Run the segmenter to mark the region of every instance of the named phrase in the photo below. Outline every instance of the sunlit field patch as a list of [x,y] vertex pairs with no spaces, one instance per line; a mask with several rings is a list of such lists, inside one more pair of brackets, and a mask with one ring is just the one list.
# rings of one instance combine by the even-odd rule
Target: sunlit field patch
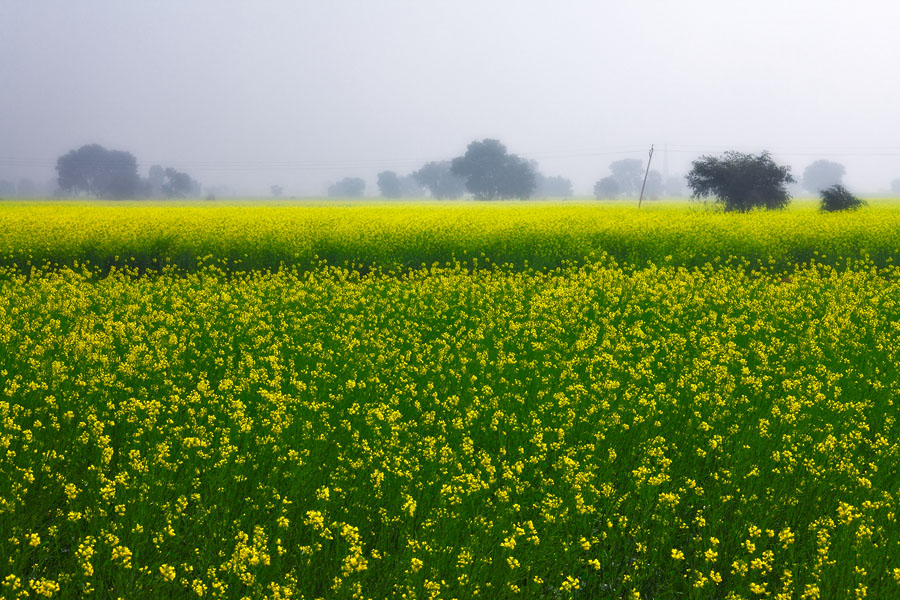
[[[4,207],[5,240],[21,239],[0,271],[0,597],[421,598],[792,598],[893,597],[900,594],[898,399],[900,395],[900,268],[868,260],[848,265],[832,248],[838,244],[890,258],[894,212],[874,208],[846,218],[807,211],[777,215],[710,215],[674,209],[648,211],[568,207],[505,208],[355,208],[362,217],[289,207],[183,207],[178,218],[158,207],[48,206],[56,221],[34,208]],[[97,237],[107,214],[107,252],[165,230],[207,263],[147,268],[84,263],[88,241]],[[665,252],[634,263],[616,261],[577,236],[629,228],[650,233],[643,252]],[[819,253],[813,265],[778,268],[790,254],[771,230],[793,219],[810,227]],[[231,242],[269,268],[261,247],[280,255],[309,237],[295,264],[277,269],[229,268],[222,254]],[[436,237],[470,258],[417,268],[404,262]],[[346,259],[377,268],[327,266],[318,243],[345,234]],[[547,267],[535,267],[534,236],[581,246],[558,246]],[[754,268],[739,250],[754,245],[782,254],[758,256],[764,268]],[[686,260],[692,240],[712,253],[698,266]],[[733,232],[724,241],[706,233],[705,225]]]

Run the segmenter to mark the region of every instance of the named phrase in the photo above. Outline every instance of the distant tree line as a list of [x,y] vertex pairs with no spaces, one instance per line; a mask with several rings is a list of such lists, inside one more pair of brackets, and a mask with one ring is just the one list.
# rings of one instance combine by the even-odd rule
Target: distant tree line
[[71,195],[111,199],[121,199],[143,197],[160,197],[175,198],[199,196],[201,192],[201,185],[186,173],[156,165],[151,166],[147,179],[139,177],[137,159],[129,151],[109,150],[97,144],[90,144],[68,152],[57,160],[57,183],[61,192]]
[[[828,190],[830,201],[823,200],[823,208],[862,205],[850,201],[842,180],[846,170],[840,163],[819,159],[806,167],[799,183],[791,176],[790,167],[776,165],[767,151],[757,155],[726,151],[721,157],[703,156],[693,162],[691,171],[684,177],[676,176],[666,178],[657,170],[647,170],[641,160],[628,158],[609,163],[609,174],[595,182],[593,190],[596,199],[636,197],[642,188],[646,199],[682,196],[685,182],[694,199],[713,198],[724,210],[745,211],[755,208],[783,208],[790,200],[789,190],[804,190],[821,195]],[[377,174],[377,185],[380,195],[386,198],[420,197],[427,194],[436,199],[455,199],[468,194],[479,200],[545,197],[568,197],[573,195],[572,183],[567,177],[542,175],[537,162],[508,152],[504,144],[494,138],[472,141],[462,155],[451,160],[430,162],[404,176],[388,169]],[[58,194],[111,198],[161,197],[174,198],[200,196],[202,187],[191,176],[172,167],[150,166],[148,178],[139,177],[137,159],[129,152],[107,149],[97,144],[89,144],[59,156],[56,167]],[[329,186],[328,195],[336,197],[359,197],[365,195],[366,181],[358,177],[346,177]],[[0,179],[0,197],[32,197],[46,193],[29,179],[23,179],[17,184]],[[900,178],[891,181],[891,193],[900,195]],[[272,197],[281,197],[282,185],[272,185]]]
[[[476,199],[485,200],[540,197],[567,197],[573,194],[572,182],[562,176],[546,176],[540,173],[536,161],[529,161],[509,152],[500,141],[492,139],[471,142],[463,155],[450,160],[429,162],[414,172],[404,175],[388,170],[377,173],[377,185],[381,196],[388,198],[420,197],[426,193],[436,199],[456,199],[470,193]],[[365,181],[358,178],[345,178],[329,186],[328,196],[354,197],[364,195]]]
[[[665,177],[656,169],[647,170],[642,160],[628,158],[609,163],[609,174],[595,182],[593,191],[596,199],[635,198],[642,192],[650,200],[663,196],[680,197],[686,183],[694,200],[712,197],[723,210],[745,212],[755,208],[776,209],[786,207],[791,198],[787,185],[796,183],[788,167],[777,165],[766,151],[758,155],[727,152],[720,157],[703,156],[693,162],[691,171],[683,178],[679,176]],[[467,193],[480,200],[543,197],[567,197],[573,194],[572,182],[562,176],[545,176],[540,172],[537,162],[529,161],[508,152],[504,144],[494,138],[471,142],[463,155],[448,161],[431,162],[404,176],[388,169],[377,174],[377,186],[381,196],[387,198],[419,197],[425,193],[436,199],[452,199],[461,197]],[[822,210],[833,210],[827,207],[860,205],[845,201],[849,193],[841,186],[845,168],[841,164],[825,160],[818,160],[809,165],[803,173],[802,186],[811,193],[821,193],[830,189],[829,197],[840,201],[823,202]],[[366,182],[361,178],[347,177],[331,185],[328,191],[330,196],[355,197],[364,195]],[[900,193],[900,178],[892,183],[895,193]]]
[[[665,180],[656,170],[646,171],[646,184],[643,180],[644,164],[638,159],[624,159],[609,164],[610,174],[595,183],[594,192],[597,199],[637,196],[643,184],[644,196],[650,199],[659,197],[661,193],[670,196],[681,196],[682,180],[688,184],[693,200],[712,198],[717,206],[726,211],[747,212],[754,209],[783,209],[791,200],[788,185],[797,183],[791,173],[790,167],[776,164],[769,153],[765,151],[758,155],[729,151],[719,157],[703,156],[692,162],[692,168],[685,178],[671,177]],[[820,209],[829,212],[861,208],[866,203],[852,195],[841,183],[846,168],[839,163],[818,159],[805,169],[802,178],[802,188],[812,193],[820,194]],[[900,193],[900,178],[892,183],[892,193]]]

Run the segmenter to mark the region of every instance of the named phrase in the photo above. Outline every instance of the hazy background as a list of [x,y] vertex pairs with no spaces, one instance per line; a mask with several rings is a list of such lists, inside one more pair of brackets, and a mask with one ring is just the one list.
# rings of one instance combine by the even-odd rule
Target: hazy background
[[588,194],[613,159],[645,158],[648,145],[657,144],[653,168],[682,175],[698,154],[769,149],[799,177],[806,165],[822,157],[846,165],[845,184],[857,193],[885,191],[900,174],[900,134],[897,36],[900,4],[881,0],[628,1],[456,0],[320,0],[275,1],[179,0],[157,2],[0,0],[0,179],[31,178],[42,186],[55,177],[56,158],[68,151],[91,142],[136,155],[143,177],[152,163],[180,168],[209,187],[226,186],[238,194],[268,195],[271,184],[283,185],[285,195],[323,195],[328,184],[348,175],[367,179],[367,194],[376,194],[375,173],[389,168],[405,175],[427,162],[461,155],[471,140],[498,137],[511,152],[539,161],[542,173],[570,177],[578,194]]

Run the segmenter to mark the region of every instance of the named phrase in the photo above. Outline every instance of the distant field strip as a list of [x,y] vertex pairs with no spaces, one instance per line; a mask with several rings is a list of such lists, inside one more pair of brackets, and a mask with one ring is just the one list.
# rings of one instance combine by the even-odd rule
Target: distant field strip
[[443,265],[461,260],[468,265],[507,264],[515,268],[547,269],[589,262],[605,253],[623,265],[642,266],[651,263],[693,267],[715,261],[788,271],[808,261],[837,265],[864,258],[879,267],[900,263],[900,204],[884,204],[850,214],[821,214],[807,207],[779,213],[719,214],[684,206],[616,207],[589,204],[529,205],[524,203],[365,205],[334,206],[159,204],[28,203],[0,205],[0,263],[26,271],[33,266],[88,264],[105,273],[111,266],[159,269],[166,264],[189,270],[211,260],[230,270],[276,269],[284,265],[310,269],[325,261],[332,265],[406,270],[436,263]]

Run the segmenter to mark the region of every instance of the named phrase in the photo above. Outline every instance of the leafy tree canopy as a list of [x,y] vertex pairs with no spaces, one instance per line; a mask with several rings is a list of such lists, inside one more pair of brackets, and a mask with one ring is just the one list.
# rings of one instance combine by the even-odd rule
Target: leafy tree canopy
[[468,145],[465,155],[452,159],[451,168],[453,173],[466,179],[466,188],[478,199],[514,198],[529,198],[536,188],[536,176],[531,164],[516,155],[507,153],[506,147],[496,139],[486,139],[482,141],[474,141]]
[[165,180],[162,186],[162,191],[167,198],[180,197],[185,197],[195,195],[199,195],[201,186],[186,173],[180,172],[173,168],[166,168],[164,172]]
[[692,197],[696,199],[711,196],[727,211],[746,212],[754,208],[779,209],[785,208],[791,200],[785,185],[794,182],[789,166],[780,166],[775,163],[768,152],[755,155],[729,151],[721,157],[704,156],[692,162],[692,169],[687,176],[687,182],[692,191]]
[[382,196],[386,198],[395,198],[414,197],[421,196],[423,192],[422,186],[416,181],[412,175],[400,176],[393,171],[388,170],[378,173],[377,178],[377,185]]
[[329,186],[327,194],[331,197],[360,197],[364,195],[366,185],[365,180],[355,177],[347,177]]
[[393,171],[384,171],[377,174],[377,185],[382,196],[388,198],[399,198],[402,194],[402,187],[400,177]]
[[598,199],[612,199],[620,193],[620,188],[618,183],[613,176],[607,176],[596,182],[593,189],[595,197]]
[[806,167],[803,173],[802,180],[803,187],[809,192],[816,193],[836,185],[840,185],[846,170],[842,164],[826,160],[817,160]]
[[[613,198],[621,195],[637,197],[641,191],[644,175],[644,166],[642,161],[638,159],[623,159],[610,163],[609,168],[611,174],[595,183],[594,194],[597,199],[606,198]],[[645,197],[659,197],[662,190],[662,176],[656,171],[651,171],[648,176]]]
[[102,198],[128,198],[136,196],[142,187],[137,168],[137,162],[134,156],[128,152],[106,149],[98,144],[90,144],[69,152],[58,159],[56,168],[58,175],[58,184],[60,189],[71,194],[84,194]]
[[433,198],[440,199],[454,199],[460,197],[466,193],[465,179],[453,173],[450,161],[428,162],[423,167],[411,174],[412,179],[420,186],[427,188]]
[[644,174],[644,169],[642,161],[638,159],[623,159],[609,164],[610,171],[619,188],[619,192],[627,196],[636,196],[639,194]]

